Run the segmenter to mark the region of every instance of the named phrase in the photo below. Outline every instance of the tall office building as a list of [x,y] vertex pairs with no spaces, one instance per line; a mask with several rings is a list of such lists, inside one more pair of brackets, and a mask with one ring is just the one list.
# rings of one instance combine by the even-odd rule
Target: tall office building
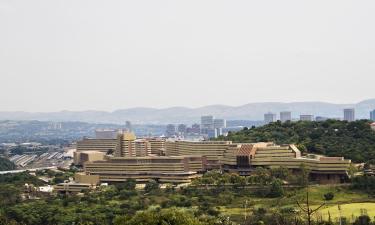
[[370,114],[370,120],[371,120],[375,121],[375,109],[371,111]]
[[264,115],[264,120],[265,124],[271,123],[276,121],[276,114],[270,112],[265,114]]
[[355,120],[355,109],[353,108],[348,108],[343,110],[344,114],[344,120],[349,121],[347,122],[351,122]]
[[291,116],[291,112],[289,111],[283,111],[281,112],[280,113],[280,121],[283,122],[290,121],[292,120]]
[[209,116],[202,116],[201,119],[201,129],[213,129],[214,127],[214,117],[211,115],[207,115]]
[[303,121],[314,121],[314,116],[312,115],[300,115],[300,120]]
[[174,136],[176,133],[176,126],[173,124],[168,124],[166,128],[166,136],[169,137]]
[[226,128],[226,120],[224,119],[214,119],[214,127],[215,129],[220,128]]

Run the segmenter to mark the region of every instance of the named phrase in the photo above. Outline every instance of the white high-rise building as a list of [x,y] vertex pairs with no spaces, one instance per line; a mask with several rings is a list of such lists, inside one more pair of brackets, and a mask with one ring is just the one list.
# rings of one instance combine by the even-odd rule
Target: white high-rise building
[[270,112],[265,114],[264,115],[264,120],[265,124],[271,123],[276,121],[276,114]]
[[206,116],[202,116],[201,119],[201,129],[214,129],[214,117],[212,115],[208,115]]
[[280,121],[283,122],[290,121],[292,120],[291,116],[291,112],[289,111],[283,111],[281,112],[280,113]]
[[344,120],[349,121],[347,122],[351,122],[355,120],[355,109],[353,108],[348,108],[343,110],[344,116]]
[[303,121],[314,121],[314,116],[312,115],[300,115],[300,120]]
[[226,128],[226,120],[224,119],[214,119],[214,127],[215,129],[220,128]]

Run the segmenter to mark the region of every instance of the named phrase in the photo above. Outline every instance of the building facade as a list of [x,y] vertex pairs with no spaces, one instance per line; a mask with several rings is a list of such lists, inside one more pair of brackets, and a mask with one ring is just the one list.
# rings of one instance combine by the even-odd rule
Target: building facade
[[265,113],[264,116],[264,123],[267,124],[274,122],[276,122],[276,114],[269,112],[270,113]]
[[168,124],[166,128],[166,136],[168,137],[172,137],[176,135],[176,126],[173,124]]
[[214,118],[215,120],[214,116],[210,115],[206,115],[208,116],[202,116],[201,119],[201,124],[200,128],[203,129],[214,129]]
[[355,109],[353,108],[346,108],[348,109],[344,109],[343,112],[344,116],[344,120],[350,122],[355,121]]
[[99,130],[95,130],[95,138],[98,139],[115,139],[117,136],[118,130],[108,129],[97,129]]
[[313,115],[303,114],[304,115],[300,115],[300,121],[314,121],[314,116]]
[[276,145],[272,143],[255,143],[253,144],[241,144],[231,145],[225,153],[222,162],[223,170],[229,172],[236,172],[242,175],[249,175],[256,167],[275,168],[283,167],[295,171],[300,169],[301,165],[305,165],[306,169],[310,170],[310,178],[320,183],[336,183],[341,182],[348,177],[347,172],[351,162],[350,160],[346,160],[342,157],[327,157],[316,155],[308,155],[303,158],[298,148],[294,145]]
[[221,165],[220,160],[223,156],[226,149],[231,142],[225,141],[166,141],[166,156],[175,156],[192,155],[205,156],[207,160],[207,169],[220,169]]
[[375,109],[371,111],[370,114],[370,120],[375,121]]
[[152,179],[164,183],[190,183],[192,179],[199,177],[202,172],[206,170],[205,166],[206,162],[205,157],[199,156],[169,156],[147,157],[114,157],[108,156],[106,160],[86,163],[85,162],[84,169],[86,175],[98,175],[101,182],[123,182],[129,179],[134,179],[138,182],[146,182]]
[[280,112],[280,121],[283,122],[291,121],[292,119],[291,112],[289,111],[284,111]]

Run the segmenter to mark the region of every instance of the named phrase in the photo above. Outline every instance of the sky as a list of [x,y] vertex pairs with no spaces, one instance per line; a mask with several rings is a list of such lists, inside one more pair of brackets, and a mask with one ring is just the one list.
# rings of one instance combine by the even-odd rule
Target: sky
[[290,0],[170,0],[102,0],[0,0],[0,111],[25,111],[38,112],[69,110],[112,110],[136,107],[151,107],[162,108],[176,106],[198,107],[206,105],[219,104],[236,106],[252,102],[277,101],[283,102],[304,101],[322,101],[336,103],[352,103],[375,97],[374,87],[375,81],[375,0],[316,0],[312,1]]

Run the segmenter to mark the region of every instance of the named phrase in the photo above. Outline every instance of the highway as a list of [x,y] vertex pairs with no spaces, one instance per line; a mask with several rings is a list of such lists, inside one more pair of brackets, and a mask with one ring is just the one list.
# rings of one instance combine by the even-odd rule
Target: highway
[[27,171],[32,172],[39,171],[37,170],[53,169],[57,169],[57,167],[55,166],[51,166],[53,167],[43,167],[24,170],[16,170],[4,171],[0,171],[0,175],[4,174],[15,173],[19,173]]

